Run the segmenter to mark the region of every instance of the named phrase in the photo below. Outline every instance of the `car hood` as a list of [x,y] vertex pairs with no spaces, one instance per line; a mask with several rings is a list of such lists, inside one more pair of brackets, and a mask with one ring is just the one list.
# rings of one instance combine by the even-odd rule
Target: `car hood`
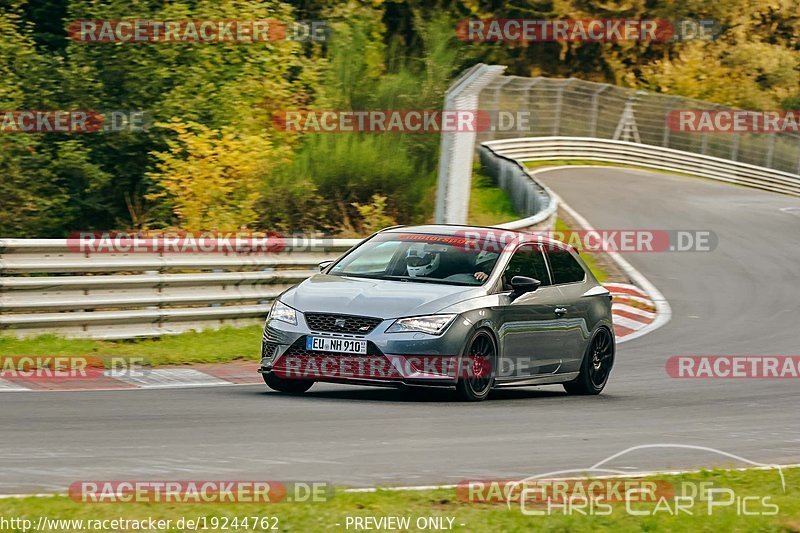
[[281,301],[301,312],[316,312],[379,317],[385,319],[419,315],[431,314],[460,301],[485,294],[484,288],[441,284],[355,278],[318,274],[284,293],[280,298]]

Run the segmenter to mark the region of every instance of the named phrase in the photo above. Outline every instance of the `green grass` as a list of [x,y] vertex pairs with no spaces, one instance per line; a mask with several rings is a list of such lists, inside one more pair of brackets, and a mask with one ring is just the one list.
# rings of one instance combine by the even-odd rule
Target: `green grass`
[[631,168],[646,170],[654,170],[649,168],[635,165],[600,161],[573,159],[569,159],[567,160],[556,160],[530,161],[524,162],[525,166],[529,168],[559,166],[569,166],[580,165],[612,167]]
[[[318,503],[231,504],[79,504],[63,496],[0,500],[0,518],[25,518],[37,522],[40,516],[63,519],[141,519],[149,517],[176,521],[181,518],[212,517],[274,516],[278,518],[278,529],[282,531],[349,531],[345,527],[347,517],[409,516],[413,523],[420,517],[453,517],[453,531],[479,531],[640,532],[668,531],[673,532],[800,532],[800,469],[786,469],[786,492],[782,488],[777,470],[759,470],[739,471],[717,470],[671,476],[655,476],[677,488],[682,483],[712,483],[715,488],[733,490],[735,498],[756,497],[747,504],[750,512],[769,511],[761,499],[768,498],[767,503],[778,505],[778,512],[773,516],[738,516],[735,505],[715,508],[709,515],[706,500],[698,497],[690,509],[692,514],[670,515],[666,507],[653,516],[634,516],[627,513],[624,503],[616,503],[608,516],[586,516],[555,511],[548,516],[523,515],[518,504],[509,509],[502,503],[472,503],[460,501],[454,489],[443,489],[419,491],[379,491],[375,493],[345,493],[338,491],[329,501]],[[653,512],[654,504],[636,503],[635,510]],[[65,528],[58,530],[67,533],[78,529]],[[666,502],[674,509],[671,495]],[[188,531],[172,527],[169,531]],[[192,479],[203,478],[194,473]],[[415,526],[406,531],[417,531]]]
[[221,363],[239,359],[258,360],[260,352],[261,326],[255,325],[243,328],[228,328],[198,332],[189,332],[177,335],[157,338],[116,341],[106,341],[83,339],[67,339],[52,335],[46,335],[24,339],[18,339],[11,337],[0,337],[0,356],[83,356],[87,355],[100,356],[142,356],[153,366],[160,365],[198,363]]
[[[639,165],[588,160],[573,159],[569,160],[528,161],[523,163],[528,168],[564,166],[574,166],[579,165],[584,166],[607,167],[613,167],[631,169],[687,177],[695,179],[701,179],[720,182],[718,180],[681,172],[655,168]],[[732,183],[732,185],[742,185]]]
[[489,178],[475,173],[473,176],[468,217],[468,224],[480,226],[490,226],[515,220],[523,217],[515,212],[507,193],[502,189],[493,185]]

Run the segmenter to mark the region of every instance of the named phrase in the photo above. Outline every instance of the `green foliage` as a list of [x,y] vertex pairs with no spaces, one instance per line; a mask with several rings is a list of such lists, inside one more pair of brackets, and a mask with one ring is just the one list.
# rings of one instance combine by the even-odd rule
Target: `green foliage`
[[[359,229],[363,216],[354,206],[373,203],[376,194],[387,198],[383,211],[387,220],[408,223],[425,221],[433,211],[430,200],[431,184],[435,179],[439,135],[430,133],[397,134],[393,133],[306,133],[294,165],[287,171],[292,175],[309,179],[313,186],[312,191],[327,204],[325,215],[336,232],[351,234]],[[404,58],[396,39],[390,47],[384,47],[384,26],[378,9],[361,6],[351,2],[334,8],[329,13],[334,38],[328,51],[329,72],[313,108],[319,109],[388,110],[440,109],[449,81],[460,66],[456,59],[458,47],[454,45],[453,22],[442,15],[418,23],[422,35],[421,62]],[[392,59],[390,68],[382,62],[386,54]]]
[[174,120],[160,126],[175,132],[177,139],[167,141],[168,150],[154,155],[157,159],[156,169],[148,175],[159,188],[147,197],[152,200],[162,199],[170,205],[177,226],[184,229],[199,230],[215,229],[229,231],[251,227],[258,218],[256,207],[259,200],[261,177],[287,161],[288,149],[275,147],[268,136],[241,133],[227,126],[215,131],[199,123],[184,123]]
[[391,217],[405,223],[414,219],[416,205],[421,193],[422,173],[431,172],[431,168],[418,168],[408,148],[398,134],[361,134],[339,133],[335,134],[308,134],[304,146],[291,170],[292,174],[310,177],[317,193],[331,206],[329,215],[334,223],[344,231],[352,233],[356,227],[352,219],[357,218],[357,212],[352,203],[367,203],[375,193],[392,198],[392,204],[386,208]]
[[372,203],[363,205],[356,203],[353,204],[361,218],[359,235],[369,235],[390,226],[396,225],[395,219],[386,214],[386,209],[387,197],[376,194],[372,198]]
[[12,356],[37,356],[44,354],[59,356],[136,356],[143,357],[153,366],[176,364],[205,363],[222,363],[238,359],[252,360],[255,347],[256,353],[262,330],[260,325],[241,328],[226,328],[196,332],[192,331],[180,334],[149,339],[114,341],[83,339],[68,339],[50,334],[24,339],[0,336],[0,353]]

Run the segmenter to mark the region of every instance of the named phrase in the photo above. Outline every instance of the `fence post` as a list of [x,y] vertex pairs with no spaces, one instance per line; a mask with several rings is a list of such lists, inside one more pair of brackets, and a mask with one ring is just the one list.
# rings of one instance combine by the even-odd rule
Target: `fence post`
[[590,125],[590,137],[596,137],[598,117],[599,111],[599,98],[602,92],[606,91],[610,86],[608,85],[602,85],[600,89],[596,90],[592,95],[592,109]]
[[773,130],[770,134],[768,138],[768,146],[766,156],[765,167],[772,168],[774,152],[774,148],[776,139],[776,134]]
[[574,79],[571,78],[565,81],[558,84],[558,90],[556,100],[556,108],[553,127],[553,136],[559,136],[561,116],[563,104],[563,95],[564,91]]
[[[477,136],[477,131],[442,132],[441,136],[435,221],[441,223],[464,224],[467,220],[475,140]],[[463,110],[477,111],[479,92],[494,79],[502,74],[506,67],[497,65],[487,65],[480,63],[469,69],[452,84],[445,95],[444,109],[448,111]],[[477,124],[477,116],[472,122]]]
[[731,151],[731,157],[730,157],[732,161],[738,161],[738,155],[740,140],[742,134],[737,132],[731,134],[734,136],[733,139]]
[[674,108],[677,98],[671,97],[669,101],[664,118],[664,122],[663,126],[664,128],[662,144],[663,147],[669,147],[670,132],[669,121],[669,115]]
[[796,174],[800,174],[800,136],[798,136],[797,138],[796,136],[797,143],[798,161]]
[[[532,79],[526,87],[525,92],[525,102],[523,110],[529,113],[528,118],[530,119],[530,110],[532,106],[530,105],[531,89],[534,87],[542,80],[542,77],[537,77]],[[527,133],[531,134],[533,132],[532,127],[530,120],[529,119],[528,124],[528,129]]]

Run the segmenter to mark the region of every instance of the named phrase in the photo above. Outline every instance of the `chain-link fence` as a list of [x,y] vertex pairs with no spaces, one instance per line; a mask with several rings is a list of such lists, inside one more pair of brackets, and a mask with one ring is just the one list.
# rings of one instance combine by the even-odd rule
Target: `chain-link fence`
[[[610,85],[574,79],[529,78],[512,76],[498,76],[480,92],[478,110],[494,112],[493,130],[478,132],[477,142],[518,137],[547,136],[590,137],[624,140],[659,146],[736,161],[800,175],[800,135],[792,133],[705,133],[679,131],[669,125],[670,113],[685,110],[723,110],[731,108],[687,98],[627,89]],[[497,113],[502,113],[507,120],[501,120]]]

